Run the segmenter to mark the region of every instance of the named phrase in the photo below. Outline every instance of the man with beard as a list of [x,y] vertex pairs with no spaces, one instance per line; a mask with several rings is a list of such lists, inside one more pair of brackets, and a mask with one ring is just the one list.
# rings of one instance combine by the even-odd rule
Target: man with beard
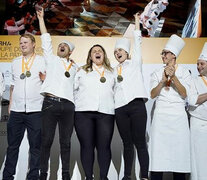
[[44,100],[42,110],[43,115],[42,128],[42,138],[40,171],[41,173],[40,180],[47,180],[48,162],[50,155],[50,151],[53,141],[57,124],[59,128],[59,136],[60,146],[62,165],[62,180],[70,180],[69,166],[70,156],[70,142],[73,129],[74,121],[74,102],[73,91],[74,77],[76,73],[77,69],[77,65],[69,58],[74,48],[73,44],[67,41],[62,41],[58,46],[57,52],[57,56],[53,54],[52,43],[50,34],[47,31],[44,21],[44,10],[42,9],[37,11],[37,16],[39,20],[43,52],[45,58],[46,64],[46,76],[41,92],[44,96]]

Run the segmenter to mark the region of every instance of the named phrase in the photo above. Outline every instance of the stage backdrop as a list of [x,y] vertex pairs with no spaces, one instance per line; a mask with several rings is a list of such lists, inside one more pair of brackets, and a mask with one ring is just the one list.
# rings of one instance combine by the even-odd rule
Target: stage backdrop
[[[9,96],[9,91],[11,76],[10,68],[12,59],[20,55],[21,55],[19,48],[19,36],[0,36],[0,70],[4,75],[6,83],[6,90],[3,95],[1,119],[0,124],[0,180],[2,177],[2,173],[4,165],[5,156],[7,145],[7,140],[6,123],[8,119],[8,114],[7,112]],[[116,62],[113,54],[115,42],[118,37],[68,37],[52,36],[54,51],[56,55],[57,46],[61,40],[68,40],[75,44],[76,47],[71,56],[79,66],[85,63],[88,51],[94,44],[100,44],[105,48],[108,56],[113,66],[115,66]],[[142,43],[143,74],[146,88],[148,89],[148,95],[149,93],[149,89],[150,75],[156,68],[160,68],[162,66],[162,62],[160,54],[168,38],[143,38]],[[177,62],[191,71],[193,76],[197,76],[196,62],[205,41],[207,41],[207,38],[202,38],[198,39],[185,39],[186,46],[177,60]],[[115,129],[112,144],[112,160],[108,176],[110,180],[119,180],[123,175],[122,144],[116,126]],[[83,170],[81,166],[79,153],[80,151],[79,142],[74,131],[72,138],[71,164],[70,169],[72,176],[72,180],[79,180],[83,179]],[[58,133],[57,131],[51,152],[50,167],[50,180],[61,180],[61,163],[59,159],[59,154]],[[28,161],[28,145],[26,133],[20,149],[19,159],[17,167],[15,180],[25,180],[26,173],[28,168],[27,159]],[[148,113],[148,123],[147,130],[148,128],[147,138],[150,131],[151,111],[154,100],[149,99],[146,105]],[[133,173],[132,180],[139,179],[139,164],[136,157]],[[42,53],[40,36],[36,36],[36,53],[40,54]],[[96,161],[94,168],[95,178],[98,180],[98,166]],[[166,174],[165,180],[171,180],[172,178],[170,174]],[[133,39],[131,39],[132,43]]]

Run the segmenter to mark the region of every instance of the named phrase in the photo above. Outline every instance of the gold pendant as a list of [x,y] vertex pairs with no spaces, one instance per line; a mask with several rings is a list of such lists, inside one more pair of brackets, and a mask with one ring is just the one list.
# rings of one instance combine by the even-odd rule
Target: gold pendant
[[123,81],[123,77],[120,75],[117,76],[117,81],[119,82]]
[[70,77],[70,73],[67,71],[66,70],[65,75],[68,79]]
[[106,78],[105,77],[101,77],[100,80],[101,83],[105,83],[106,82]]
[[20,79],[23,79],[21,80],[25,79],[26,76],[23,72],[20,76]]
[[31,72],[30,71],[26,71],[26,77],[30,77],[31,76]]

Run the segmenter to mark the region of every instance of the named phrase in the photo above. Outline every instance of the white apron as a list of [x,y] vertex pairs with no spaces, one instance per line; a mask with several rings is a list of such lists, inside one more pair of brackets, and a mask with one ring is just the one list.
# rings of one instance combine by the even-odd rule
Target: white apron
[[166,102],[158,102],[156,106],[151,127],[150,136],[149,148],[150,162],[150,171],[174,172],[181,172],[185,173],[190,172],[190,138],[188,120],[186,112],[183,104]]
[[206,180],[207,178],[207,121],[203,120],[193,117],[191,117],[191,155],[192,165],[191,180]]

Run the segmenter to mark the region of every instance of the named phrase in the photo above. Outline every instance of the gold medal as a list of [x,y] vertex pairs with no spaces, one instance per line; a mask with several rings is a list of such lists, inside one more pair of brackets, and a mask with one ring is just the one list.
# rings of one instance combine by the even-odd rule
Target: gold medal
[[101,77],[100,80],[101,83],[105,83],[106,82],[106,78],[105,77]]
[[23,79],[21,80],[25,79],[26,76],[23,72],[20,76],[20,79]]
[[67,71],[65,71],[65,75],[68,79],[70,77],[70,73]]
[[68,67],[67,67],[65,62],[63,61],[65,60],[62,60],[63,64],[64,64],[65,72],[66,73],[64,73],[67,78],[71,77],[70,76],[70,75],[69,71],[72,66],[73,62],[72,60]]
[[26,77],[30,77],[31,76],[31,72],[30,71],[26,71]]
[[106,78],[104,77],[105,67],[104,70],[103,69],[102,73],[95,67],[97,66],[93,66],[93,67],[98,73],[101,77],[100,76],[100,81],[101,83],[105,83],[106,82]]
[[123,80],[123,76],[121,75],[122,73],[122,65],[119,65],[117,68],[117,74],[118,72],[117,80],[118,82],[122,82]]
[[[26,63],[24,59],[26,57],[22,57],[22,74],[20,75],[20,79],[25,79],[23,78],[28,77],[28,79],[31,75],[31,74],[30,70],[33,64],[35,56],[35,54],[33,54]],[[26,69],[26,74],[25,72]]]
[[123,81],[123,77],[120,75],[117,76],[117,81],[119,82]]

